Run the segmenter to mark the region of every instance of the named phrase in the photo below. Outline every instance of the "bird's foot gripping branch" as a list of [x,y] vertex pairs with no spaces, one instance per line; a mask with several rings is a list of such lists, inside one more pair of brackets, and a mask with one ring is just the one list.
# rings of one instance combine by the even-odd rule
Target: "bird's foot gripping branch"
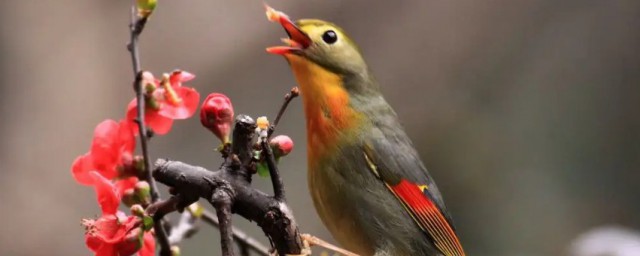
[[[139,38],[156,6],[156,0],[137,0],[131,11],[129,50],[133,66],[135,98],[128,104],[124,117],[117,121],[108,119],[97,125],[89,152],[76,158],[72,165],[72,175],[79,184],[94,187],[102,214],[96,219],[84,219],[86,247],[97,255],[114,256],[131,255],[152,256],[158,251],[161,256],[180,255],[179,243],[196,233],[198,222],[204,222],[220,229],[223,256],[235,255],[235,243],[240,251],[240,255],[248,255],[252,252],[258,255],[309,255],[309,245],[319,245],[346,255],[353,255],[312,236],[300,234],[292,211],[287,204],[284,186],[278,170],[278,159],[288,154],[293,148],[293,141],[285,135],[271,136],[290,101],[299,94],[295,87],[287,94],[272,126],[264,116],[255,120],[245,115],[235,116],[231,102],[224,94],[211,93],[204,101],[200,109],[201,124],[219,138],[221,145],[218,150],[223,160],[221,167],[214,171],[180,162],[160,159],[151,165],[148,142],[153,136],[169,134],[174,121],[189,118],[195,114],[201,97],[196,90],[184,84],[195,78],[193,74],[178,70],[155,77],[151,72],[142,71],[138,48]],[[255,222],[261,227],[271,243],[271,250],[231,225],[233,212]],[[255,174],[271,178],[273,186],[273,195],[252,188],[251,181]],[[170,197],[163,200],[158,192],[156,181],[169,186]],[[175,211],[183,213],[178,223],[172,224],[164,216]],[[201,197],[215,207],[215,213],[209,212],[197,203]],[[129,207],[130,213],[119,211],[121,204]],[[136,155],[136,139],[140,145],[140,155]]]

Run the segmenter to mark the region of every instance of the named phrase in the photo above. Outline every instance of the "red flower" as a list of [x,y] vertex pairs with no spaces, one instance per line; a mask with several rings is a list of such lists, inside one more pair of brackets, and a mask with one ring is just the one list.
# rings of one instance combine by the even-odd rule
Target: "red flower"
[[[193,115],[196,111],[199,100],[199,93],[192,88],[186,87],[182,87],[182,83],[192,80],[195,76],[190,73],[182,71],[173,71],[171,75],[165,74],[161,81],[155,80],[150,72],[145,72],[143,76],[144,90],[146,91],[145,100],[145,123],[157,134],[167,134],[171,128],[174,119],[186,119]],[[134,120],[137,116],[137,101],[134,99],[128,104],[126,116],[126,120]],[[136,135],[137,133],[137,125],[133,126]]]
[[91,147],[89,152],[81,156],[77,157],[72,165],[72,174],[78,183],[85,185],[93,185],[93,178],[88,174],[92,171],[97,171],[102,176],[108,179],[112,179],[118,176],[118,168],[131,163],[132,156],[135,145],[135,138],[132,132],[132,123],[125,120],[118,122],[108,119],[97,125],[94,131],[94,136]]
[[135,216],[127,216],[123,213],[117,211],[120,201],[120,195],[118,195],[116,186],[98,172],[92,171],[88,176],[92,178],[98,201],[102,210],[102,216],[96,220],[90,219],[84,219],[82,224],[86,227],[85,241],[88,248],[100,256],[131,255],[138,251],[140,256],[152,256],[155,249],[155,241],[151,242],[147,234],[143,232],[141,219]]
[[215,134],[223,143],[227,143],[229,140],[230,127],[233,122],[234,112],[230,99],[225,95],[218,93],[210,93],[201,106],[200,115],[201,124]]

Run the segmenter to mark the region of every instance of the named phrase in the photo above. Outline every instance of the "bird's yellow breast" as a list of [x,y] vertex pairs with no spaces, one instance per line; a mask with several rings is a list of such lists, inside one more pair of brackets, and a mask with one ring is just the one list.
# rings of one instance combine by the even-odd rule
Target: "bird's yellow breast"
[[351,138],[355,137],[350,135],[361,122],[362,114],[353,110],[349,104],[349,94],[343,86],[342,78],[338,75],[302,57],[295,55],[287,55],[290,64],[298,84],[299,84],[303,101],[307,130],[308,150],[309,166],[313,166],[328,154],[336,149],[340,143],[344,143]]

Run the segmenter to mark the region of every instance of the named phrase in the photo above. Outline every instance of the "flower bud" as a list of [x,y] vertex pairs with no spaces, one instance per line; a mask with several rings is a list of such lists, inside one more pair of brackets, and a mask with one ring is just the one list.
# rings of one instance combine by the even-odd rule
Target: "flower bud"
[[126,178],[135,175],[135,171],[134,162],[132,154],[128,152],[124,152],[121,157],[121,165],[117,166],[118,176],[120,178]]
[[266,116],[262,116],[257,118],[256,123],[257,129],[256,127],[256,132],[259,136],[262,139],[267,137],[268,135],[269,122]]
[[139,204],[140,203],[145,204],[149,203],[151,198],[150,195],[150,184],[145,181],[140,181],[135,184],[134,191],[135,196]]
[[140,155],[137,155],[133,157],[133,165],[135,170],[135,174],[134,176],[140,177],[144,177],[146,176],[146,172],[144,160],[144,157]]
[[156,7],[157,5],[157,0],[136,0],[138,12],[138,15],[145,18],[151,15],[151,14]]
[[278,135],[270,140],[270,145],[273,151],[274,157],[277,159],[284,156],[288,155],[293,149],[294,144],[291,138],[285,135]]
[[145,211],[143,207],[142,206],[138,204],[135,204],[131,206],[130,210],[132,215],[139,217],[143,217],[145,215]]
[[118,178],[139,177],[145,177],[146,175],[144,164],[144,158],[139,155],[133,156],[129,153],[125,152],[122,156],[122,164],[117,168],[118,172]]
[[269,122],[266,116],[260,116],[262,117],[258,117],[256,121],[257,128],[263,130],[268,128],[269,124]]
[[229,135],[233,121],[234,113],[233,107],[228,97],[219,93],[210,93],[207,97],[201,107],[200,116],[201,124],[213,133],[225,144],[229,142]]
[[[152,90],[155,89],[156,85],[156,80],[154,76],[151,72],[147,71],[142,71],[141,77],[141,81],[143,85],[143,89],[144,88],[148,90]],[[148,88],[148,86],[152,86],[152,88]]]
[[122,197],[122,202],[127,206],[132,206],[138,203],[135,194],[134,189],[131,188],[129,189],[124,190]]

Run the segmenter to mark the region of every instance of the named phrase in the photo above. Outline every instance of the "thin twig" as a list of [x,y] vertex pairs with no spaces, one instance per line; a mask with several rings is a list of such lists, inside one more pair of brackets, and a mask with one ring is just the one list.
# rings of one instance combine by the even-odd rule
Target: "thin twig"
[[[240,244],[240,248],[248,248],[252,250],[262,256],[270,256],[268,248],[258,241],[245,233],[245,232],[237,228],[233,227],[232,230],[234,241]],[[204,210],[201,217],[203,221],[215,227],[219,227],[218,219],[216,215],[210,211]]]
[[278,201],[282,202],[286,202],[286,198],[284,186],[283,181],[280,175],[279,176],[279,171],[274,157],[273,152],[270,146],[267,138],[262,138],[261,145],[262,149],[269,172],[271,179],[274,192],[274,198]]
[[137,14],[137,10],[134,4],[131,9],[130,18],[129,31],[130,29],[130,41],[127,46],[128,51],[130,51],[132,60],[133,68],[134,75],[136,75],[140,72],[141,68],[138,46],[138,40],[140,35],[144,29],[148,19],[147,17],[138,18]]
[[[147,20],[146,16],[142,18],[137,18],[137,11],[135,5],[131,9],[130,23],[129,27],[130,33],[130,41],[127,47],[131,55],[132,62],[135,79],[134,87],[136,95],[137,105],[137,121],[141,147],[144,160],[144,166],[146,173],[145,179],[150,185],[150,191],[152,203],[157,201],[160,197],[156,183],[152,176],[152,171],[149,157],[147,141],[147,129],[144,121],[145,99],[142,80],[142,76],[138,45],[139,37],[143,30]],[[161,220],[154,222],[155,233],[160,247],[160,255],[171,255],[169,242]]]
[[145,213],[153,217],[154,222],[160,222],[160,220],[164,218],[164,216],[178,209],[178,205],[184,200],[179,196],[172,196],[166,200],[160,200],[156,202],[151,204],[145,209]]
[[317,245],[318,246],[334,251],[346,256],[359,256],[359,255],[341,248],[327,242],[319,238],[309,234],[302,234],[301,236],[303,240],[304,240],[311,246]]
[[294,87],[285,95],[284,100],[270,129],[269,134],[270,135],[272,134],[286,110],[290,102],[299,95],[299,91],[298,87]]
[[275,159],[271,148],[268,143],[269,139],[275,130],[282,117],[286,110],[290,102],[299,95],[299,91],[298,87],[292,87],[290,91],[285,95],[283,103],[280,108],[273,123],[269,128],[268,134],[267,138],[263,138],[261,142],[261,147],[262,147],[264,156],[269,170],[273,188],[274,190],[274,198],[281,202],[286,202],[285,191],[283,181],[279,173]]

